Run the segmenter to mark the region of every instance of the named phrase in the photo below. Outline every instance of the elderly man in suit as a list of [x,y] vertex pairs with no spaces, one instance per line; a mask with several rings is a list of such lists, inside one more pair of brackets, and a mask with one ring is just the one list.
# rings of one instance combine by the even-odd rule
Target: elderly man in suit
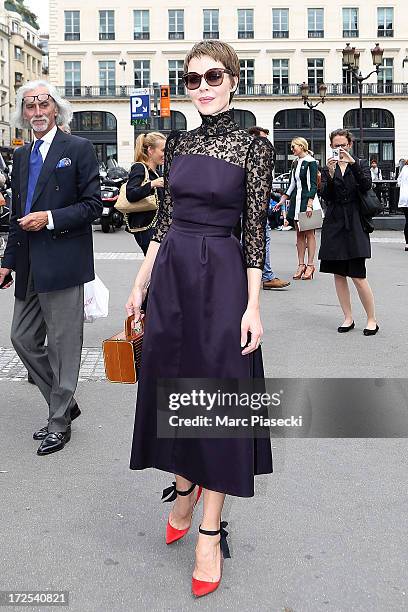
[[61,450],[71,437],[71,421],[81,413],[74,397],[80,366],[83,332],[83,284],[94,279],[92,223],[102,212],[98,163],[91,143],[87,140],[64,133],[58,126],[68,124],[72,117],[71,105],[59,96],[56,88],[44,81],[32,81],[22,86],[18,91],[14,121],[17,127],[32,127],[35,141],[16,150],[13,159],[12,184],[12,214],[9,238],[0,269],[0,283],[6,288],[12,284],[10,273],[15,270],[15,303],[11,334],[11,340],[18,354],[49,406],[48,425],[33,434],[34,439],[42,441],[37,451],[37,455],[45,455]]

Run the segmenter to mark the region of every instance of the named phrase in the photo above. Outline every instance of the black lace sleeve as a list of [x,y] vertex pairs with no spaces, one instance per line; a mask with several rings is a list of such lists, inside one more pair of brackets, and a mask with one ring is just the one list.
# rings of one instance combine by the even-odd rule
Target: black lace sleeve
[[246,206],[244,211],[243,244],[244,255],[246,267],[263,269],[265,258],[265,229],[267,214],[267,209],[269,202],[272,184],[272,175],[274,163],[274,149],[268,139],[257,137],[251,144],[248,151],[246,161]]
[[169,187],[169,172],[180,133],[177,131],[172,131],[169,135],[166,141],[164,156],[164,196],[159,208],[157,223],[152,238],[155,241],[159,243],[163,240],[170,226],[172,219],[173,204]]

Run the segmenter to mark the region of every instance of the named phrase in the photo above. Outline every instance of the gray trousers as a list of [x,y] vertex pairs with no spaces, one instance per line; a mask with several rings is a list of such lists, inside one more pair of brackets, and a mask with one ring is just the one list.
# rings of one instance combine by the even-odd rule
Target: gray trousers
[[[83,312],[84,308],[83,285],[53,292],[37,294],[34,290],[31,273],[25,300],[15,299],[14,312],[11,331],[11,341],[18,355],[30,374],[49,406],[48,432],[65,432],[70,424],[70,409],[75,403],[73,396],[77,386],[81,359],[81,352],[83,340]],[[44,344],[47,336],[47,345]]]

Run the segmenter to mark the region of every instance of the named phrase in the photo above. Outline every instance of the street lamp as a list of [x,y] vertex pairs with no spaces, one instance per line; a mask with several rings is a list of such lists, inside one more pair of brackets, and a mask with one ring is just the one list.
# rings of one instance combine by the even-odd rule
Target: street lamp
[[121,58],[122,59],[118,62],[119,64],[123,69],[123,84],[121,87],[121,95],[126,95],[125,75],[125,71],[127,63],[125,59]]
[[314,125],[314,116],[313,111],[320,103],[324,104],[327,92],[327,86],[323,83],[320,84],[318,89],[320,98],[317,102],[313,103],[309,98],[309,85],[304,81],[300,87],[300,92],[304,103],[309,109],[309,119],[311,131],[311,149],[314,150],[314,139],[313,135]]
[[375,73],[378,75],[380,67],[383,62],[383,57],[384,51],[377,42],[372,50],[371,48],[372,61],[375,68],[374,70],[364,77],[363,76],[359,67],[360,53],[355,47],[351,47],[348,42],[342,52],[343,58],[343,64],[350,73],[354,76],[358,83],[359,97],[359,116],[360,130],[359,155],[362,159],[364,156],[364,142],[363,119],[363,82],[368,79],[371,75]]

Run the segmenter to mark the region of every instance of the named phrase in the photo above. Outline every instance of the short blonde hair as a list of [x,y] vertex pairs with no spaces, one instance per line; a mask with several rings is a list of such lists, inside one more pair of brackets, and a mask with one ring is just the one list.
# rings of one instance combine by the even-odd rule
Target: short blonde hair
[[136,140],[135,146],[134,159],[135,162],[141,162],[147,164],[149,160],[148,151],[148,147],[156,148],[160,140],[166,140],[166,137],[162,133],[158,132],[152,132],[148,133],[143,133],[138,136]]
[[308,143],[306,139],[302,137],[296,137],[298,138],[294,138],[291,142],[291,146],[296,145],[302,148],[306,154],[309,150],[309,146]]

